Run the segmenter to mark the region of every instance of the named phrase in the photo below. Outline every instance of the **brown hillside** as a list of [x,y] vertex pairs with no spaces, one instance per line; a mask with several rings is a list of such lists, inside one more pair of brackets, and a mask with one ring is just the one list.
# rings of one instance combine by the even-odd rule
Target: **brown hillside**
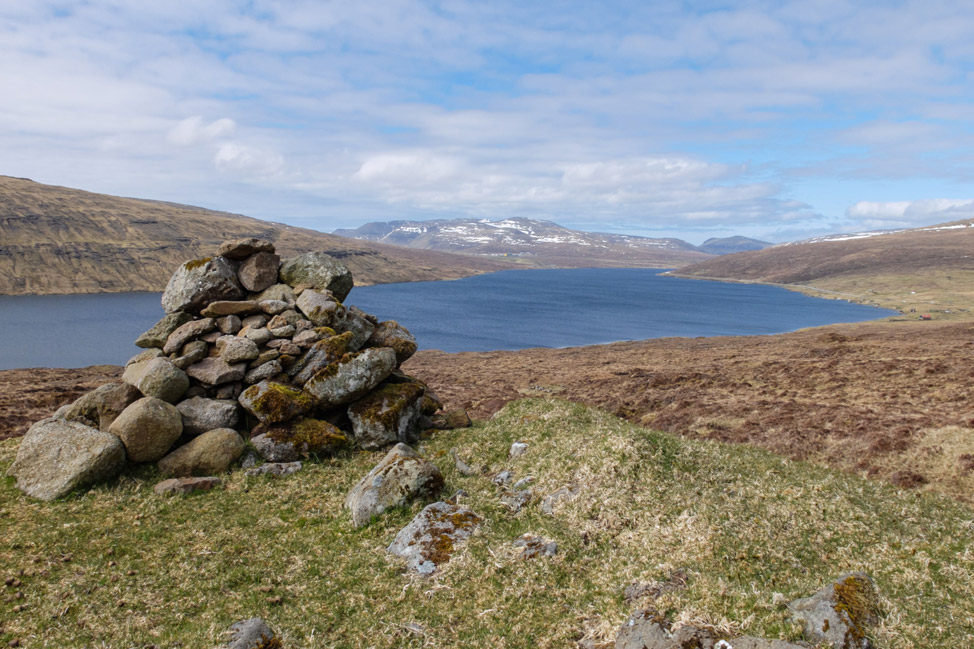
[[762,250],[723,256],[679,269],[679,276],[761,282],[806,286],[833,293],[838,297],[876,303],[906,311],[915,307],[917,311],[970,309],[974,302],[974,229],[972,221],[962,221],[935,226],[846,240],[817,240],[776,246]]
[[514,267],[503,261],[408,249],[379,244],[368,244],[314,231],[232,214],[165,202],[116,197],[37,183],[30,180],[0,176],[0,294],[14,295],[148,291],[162,291],[175,268],[185,260],[207,256],[224,240],[248,237],[271,239],[284,257],[315,250],[341,258],[351,270],[358,284],[367,284],[456,278]]

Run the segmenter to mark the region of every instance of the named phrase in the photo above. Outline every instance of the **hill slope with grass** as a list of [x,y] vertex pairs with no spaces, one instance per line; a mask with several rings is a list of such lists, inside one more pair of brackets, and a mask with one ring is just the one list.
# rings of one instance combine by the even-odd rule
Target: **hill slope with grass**
[[[269,621],[287,647],[567,647],[582,639],[609,643],[630,612],[651,606],[675,622],[701,625],[725,637],[737,633],[799,640],[801,631],[790,619],[783,603],[810,594],[845,571],[865,571],[874,577],[882,598],[883,620],[870,632],[877,648],[967,647],[974,618],[974,559],[968,550],[971,510],[944,497],[909,492],[819,467],[792,462],[746,446],[683,439],[634,426],[603,412],[561,401],[533,400],[511,403],[488,423],[434,435],[418,447],[444,471],[447,495],[464,490],[459,502],[485,518],[483,528],[430,578],[411,577],[384,549],[424,503],[386,513],[359,530],[341,508],[345,493],[383,454],[360,452],[311,464],[287,478],[227,476],[224,488],[186,497],[159,497],[151,492],[156,472],[150,467],[61,502],[41,503],[27,499],[7,480],[0,483],[0,510],[5,530],[0,572],[8,581],[0,641],[34,647],[216,646],[230,623],[257,615]],[[516,514],[499,500],[505,493],[492,480],[502,469],[527,479],[535,499]],[[523,560],[512,543],[527,533],[557,542],[555,557]],[[561,488],[573,494],[543,514],[539,501]],[[0,442],[0,472],[10,464],[18,441]],[[463,476],[449,458],[452,447],[476,473]],[[507,451],[514,440],[528,444],[527,453],[511,460]]]
[[0,176],[0,295],[89,293],[163,290],[174,269],[185,260],[211,255],[222,241],[256,236],[274,242],[279,254],[286,257],[310,251],[322,251],[341,259],[352,271],[358,284],[367,284],[456,278],[513,267],[501,261],[359,242],[311,230],[186,205],[111,196],[37,183],[26,179]]
[[676,272],[679,276],[782,284],[816,289],[815,294],[877,304],[907,311],[912,308],[922,311],[970,309],[974,304],[974,219],[908,230],[870,232],[821,238],[775,246],[761,250],[723,256],[682,268]]

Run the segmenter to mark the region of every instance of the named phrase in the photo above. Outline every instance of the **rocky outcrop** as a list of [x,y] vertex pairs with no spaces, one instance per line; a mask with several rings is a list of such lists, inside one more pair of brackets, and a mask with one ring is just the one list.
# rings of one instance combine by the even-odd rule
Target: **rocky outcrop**
[[255,238],[224,243],[213,256],[183,263],[173,275],[161,300],[167,314],[137,340],[146,350],[129,360],[120,383],[103,386],[58,411],[57,417],[108,431],[130,464],[157,462],[161,473],[181,477],[223,474],[241,455],[246,439],[267,462],[291,462],[307,458],[331,456],[354,444],[371,450],[417,437],[421,411],[432,415],[438,403],[424,384],[395,368],[416,349],[412,335],[395,322],[380,323],[375,317],[342,302],[353,284],[350,272],[337,260],[317,252],[281,263],[272,243]]
[[401,443],[393,447],[383,459],[347,493],[344,505],[351,513],[353,525],[358,528],[366,525],[373,517],[382,514],[386,509],[404,505],[416,498],[424,496],[436,497],[442,489],[444,483],[442,475],[435,465],[422,457],[407,445]]
[[16,485],[29,496],[48,501],[61,497],[76,489],[112,478],[120,472],[125,464],[125,448],[116,436],[77,422],[51,418],[36,423],[30,428],[21,443],[15,460],[7,474],[17,479]]

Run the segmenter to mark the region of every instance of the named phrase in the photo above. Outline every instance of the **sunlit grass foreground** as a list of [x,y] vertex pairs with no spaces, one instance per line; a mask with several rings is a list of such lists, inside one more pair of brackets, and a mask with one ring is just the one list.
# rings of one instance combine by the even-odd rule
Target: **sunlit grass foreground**
[[[635,608],[652,605],[677,622],[695,622],[723,633],[799,639],[801,630],[789,622],[785,603],[813,592],[843,572],[863,571],[873,575],[882,595],[883,623],[873,631],[877,647],[969,647],[974,633],[974,512],[946,498],[909,492],[739,446],[690,441],[641,429],[601,412],[565,402],[532,400],[511,404],[489,422],[468,429],[439,433],[418,447],[444,471],[447,496],[461,488],[468,494],[459,501],[487,519],[483,529],[431,578],[410,577],[384,549],[424,503],[387,514],[357,531],[341,507],[346,491],[380,459],[381,453],[359,453],[309,464],[300,473],[283,478],[228,476],[222,489],[182,498],[153,495],[153,468],[51,505],[26,499],[7,478],[0,486],[0,575],[3,579],[0,641],[28,647],[214,647],[232,622],[257,615],[266,619],[288,647],[570,647],[581,637],[608,639]],[[517,479],[529,477],[536,500],[516,514],[499,501],[502,492],[490,478],[505,468]],[[527,532],[558,542],[556,557],[522,560],[511,543]],[[634,583],[671,582],[640,601],[627,601],[623,590]],[[566,486],[578,496],[556,503],[552,516],[541,513],[541,498]],[[452,448],[482,475],[461,476],[448,455]],[[11,463],[19,440],[0,443],[0,471]],[[527,442],[528,452],[512,461],[507,454],[513,441]]]

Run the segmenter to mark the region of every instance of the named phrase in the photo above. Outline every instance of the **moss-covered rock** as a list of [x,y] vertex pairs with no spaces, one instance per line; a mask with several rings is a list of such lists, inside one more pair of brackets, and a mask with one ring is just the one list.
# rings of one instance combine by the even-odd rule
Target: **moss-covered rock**
[[288,374],[296,385],[303,385],[320,370],[339,360],[347,354],[356,351],[353,347],[355,337],[350,331],[339,335],[333,335],[317,342],[302,356],[298,362],[289,369]]
[[239,397],[239,403],[262,423],[271,424],[285,422],[296,418],[310,411],[314,406],[314,398],[300,389],[275,382],[265,380],[244,390]]
[[348,409],[348,414],[352,424],[357,446],[366,449],[376,449],[397,442],[412,442],[418,434],[418,424],[421,413],[422,387],[412,383],[384,384],[350,405]]
[[415,338],[410,332],[395,321],[390,320],[379,323],[366,343],[366,347],[389,347],[395,351],[397,359],[397,365],[400,365],[417,351],[418,346]]
[[438,502],[427,506],[404,528],[400,531],[393,542],[387,549],[389,553],[405,558],[409,568],[421,574],[430,574],[449,560],[457,550],[459,545],[479,529],[483,521],[482,517],[468,509],[444,502]]
[[310,456],[321,457],[331,456],[349,445],[348,435],[327,421],[311,418],[299,418],[288,422],[276,424],[261,424],[253,429],[251,442],[258,452],[265,460],[273,462],[290,462]]
[[864,573],[850,573],[842,576],[810,597],[794,601],[788,607],[795,622],[803,626],[806,637],[817,643],[826,643],[834,649],[866,649],[872,645],[867,637],[868,629],[879,622],[879,598],[872,578]]

